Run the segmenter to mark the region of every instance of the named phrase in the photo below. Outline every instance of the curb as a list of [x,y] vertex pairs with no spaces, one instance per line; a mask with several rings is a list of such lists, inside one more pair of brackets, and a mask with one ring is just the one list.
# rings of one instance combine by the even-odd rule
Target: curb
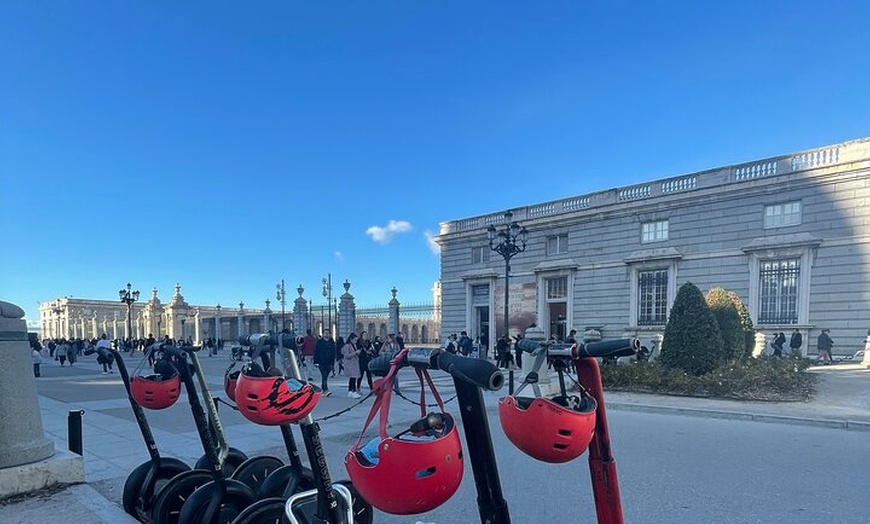
[[783,415],[757,414],[744,412],[706,409],[700,408],[673,407],[644,404],[607,403],[606,407],[613,410],[690,416],[708,418],[714,418],[785,424],[870,432],[870,422],[847,420],[819,419]]

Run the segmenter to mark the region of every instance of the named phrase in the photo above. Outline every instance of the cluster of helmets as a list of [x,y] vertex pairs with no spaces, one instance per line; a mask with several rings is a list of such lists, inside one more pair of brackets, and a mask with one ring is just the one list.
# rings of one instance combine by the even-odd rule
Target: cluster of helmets
[[457,490],[462,479],[464,468],[460,438],[451,414],[439,414],[443,423],[437,430],[428,429],[411,433],[415,428],[393,437],[376,439],[369,445],[377,449],[369,453],[355,446],[345,456],[345,465],[351,480],[363,499],[384,512],[399,515],[408,515],[428,512],[446,502]]
[[153,374],[145,376],[135,376],[130,381],[130,393],[134,400],[141,406],[149,409],[158,410],[167,408],[173,405],[179,398],[181,383],[180,376],[175,366],[167,358],[160,358],[155,364]]
[[508,439],[519,449],[533,458],[550,463],[563,463],[575,459],[585,452],[591,441],[593,436],[597,406],[595,399],[590,396],[584,395],[557,396],[552,398],[539,397],[535,398],[507,396],[499,400],[498,411],[501,425]]
[[228,369],[225,375],[225,388],[228,396],[235,401],[240,413],[247,419],[258,424],[272,426],[298,422],[312,411],[321,397],[321,390],[312,384],[302,383],[294,379],[285,379],[279,371],[271,369],[265,373],[260,366],[252,362],[235,371]]

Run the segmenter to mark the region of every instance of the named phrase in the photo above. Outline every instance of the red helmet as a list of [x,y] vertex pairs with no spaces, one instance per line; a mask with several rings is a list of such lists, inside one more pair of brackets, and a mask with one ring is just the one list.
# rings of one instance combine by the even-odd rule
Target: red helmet
[[266,376],[255,366],[247,365],[238,376],[235,391],[235,400],[240,413],[250,421],[264,425],[281,425],[299,421],[313,410],[322,395],[320,389],[310,384],[304,384],[294,379],[285,380],[285,377]]
[[551,399],[540,397],[536,398],[508,396],[500,399],[498,409],[500,422],[507,437],[517,448],[534,458],[548,463],[564,463],[580,456],[587,448],[593,436],[597,404],[593,397],[585,395],[580,397],[573,395],[569,397],[558,396]]
[[460,439],[452,417],[446,413],[442,415],[445,422],[442,434],[434,437],[406,437],[402,435],[381,439],[377,445],[377,457],[375,462],[355,445],[345,457],[345,465],[352,482],[364,500],[384,512],[400,515],[418,514],[430,511],[447,501],[457,490],[462,479],[464,466]]
[[224,382],[224,388],[227,395],[230,400],[235,401],[235,396],[237,384],[238,379],[240,374],[240,370],[231,371],[233,366],[230,366],[225,373]]
[[171,406],[179,399],[180,387],[181,383],[179,374],[176,372],[168,377],[161,374],[155,374],[147,376],[139,376],[133,377],[130,381],[130,394],[139,405],[146,408],[157,410],[166,408]]

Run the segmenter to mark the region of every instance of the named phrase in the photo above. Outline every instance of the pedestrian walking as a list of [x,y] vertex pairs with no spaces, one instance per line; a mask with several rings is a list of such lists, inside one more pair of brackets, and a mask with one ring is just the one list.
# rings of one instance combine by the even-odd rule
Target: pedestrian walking
[[102,374],[114,373],[112,367],[114,360],[114,356],[111,351],[111,345],[107,338],[107,334],[103,334],[96,344],[97,361],[102,367]]
[[796,327],[791,335],[789,345],[791,356],[796,357],[800,356],[800,349],[802,345],[802,335]]
[[332,373],[336,358],[336,346],[335,341],[331,338],[331,334],[329,330],[324,330],[323,335],[316,343],[314,359],[321,373],[321,388],[323,392],[323,396],[331,396],[328,386],[328,380],[330,373]]
[[817,347],[819,356],[819,360],[828,364],[833,363],[832,352],[833,341],[829,335],[830,331],[829,329],[823,329],[817,340]]
[[361,380],[359,358],[361,351],[356,345],[357,335],[353,333],[348,335],[347,342],[342,346],[341,353],[342,359],[341,359],[344,372],[348,378],[348,397],[355,399],[362,398],[358,391]]
[[40,350],[34,345],[31,352],[33,368],[34,377],[38,379],[41,375],[40,371],[40,367],[43,361],[42,355]]

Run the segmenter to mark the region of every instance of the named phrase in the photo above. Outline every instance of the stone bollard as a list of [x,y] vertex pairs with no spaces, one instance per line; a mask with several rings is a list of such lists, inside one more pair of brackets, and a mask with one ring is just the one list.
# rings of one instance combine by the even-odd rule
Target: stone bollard
[[23,310],[14,304],[0,301],[0,361],[4,362],[0,369],[0,468],[6,468],[43,460],[54,454],[54,444],[44,436],[40,409],[38,404],[36,388],[33,377],[30,351]]
[[864,351],[864,355],[862,363],[866,368],[870,369],[870,336],[869,334],[865,340]]
[[[546,364],[544,364],[538,372],[538,384],[541,390],[541,395],[546,396],[556,394],[559,390],[553,390],[554,385],[557,389],[559,385],[551,384],[550,377]],[[542,328],[536,326],[525,329],[524,338],[538,342],[546,342],[546,337]],[[522,358],[522,367],[519,378],[520,382],[524,381],[527,374],[531,371],[536,359],[529,354],[524,354]],[[527,386],[523,393],[524,395],[533,396],[533,394],[530,390],[531,386]]]
[[752,357],[757,358],[765,356],[766,352],[766,335],[760,332],[756,332],[755,337],[755,344],[752,353]]
[[82,456],[74,455],[65,450],[55,451],[54,443],[45,437],[34,378],[32,371],[31,356],[23,310],[14,304],[0,301],[0,361],[4,362],[0,369],[0,499],[15,495],[33,492],[54,484],[71,484],[85,481]]

